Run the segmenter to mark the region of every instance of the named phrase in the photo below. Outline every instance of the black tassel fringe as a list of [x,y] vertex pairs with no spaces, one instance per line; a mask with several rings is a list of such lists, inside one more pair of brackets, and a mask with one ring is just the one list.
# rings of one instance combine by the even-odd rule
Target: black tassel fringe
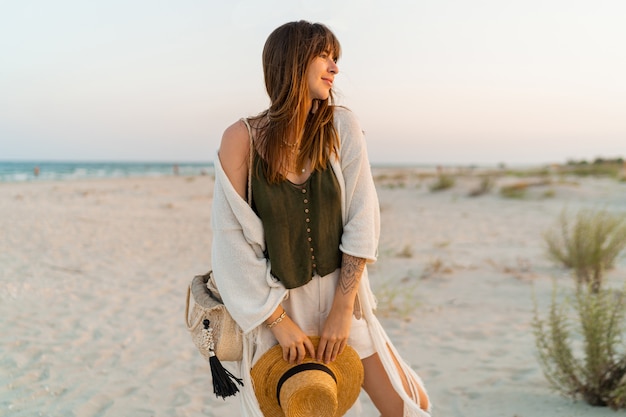
[[244,385],[241,379],[234,376],[233,374],[223,367],[217,356],[212,355],[209,360],[211,371],[214,392],[217,397],[222,397],[224,400],[227,397],[236,395],[239,391],[239,389],[235,383],[236,381],[240,386]]

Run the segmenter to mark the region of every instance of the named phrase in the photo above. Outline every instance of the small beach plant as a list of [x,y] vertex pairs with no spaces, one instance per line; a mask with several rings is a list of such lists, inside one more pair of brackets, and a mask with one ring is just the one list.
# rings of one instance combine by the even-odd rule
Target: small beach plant
[[596,177],[607,177],[619,179],[624,167],[624,162],[623,158],[616,158],[612,159],[608,158],[596,158],[592,163],[585,160],[577,161],[568,161],[566,165],[562,169],[563,172],[569,175],[573,175],[583,177],[591,176]]
[[526,197],[529,185],[527,182],[520,182],[502,187],[500,189],[500,193],[503,197],[513,199],[522,199]]
[[573,269],[578,285],[591,285],[592,291],[596,292],[601,288],[604,272],[614,266],[615,259],[626,246],[626,216],[619,214],[614,214],[604,210],[596,211],[584,209],[577,213],[573,221],[566,211],[562,212],[556,226],[544,234],[548,256],[565,267]]
[[431,184],[429,188],[433,192],[441,191],[452,188],[455,184],[455,178],[451,175],[441,172],[437,176],[437,178],[435,182]]
[[[598,406],[608,406],[614,409],[626,409],[626,353],[624,346],[625,291],[602,290],[596,292],[589,288],[579,288],[572,303],[557,300],[557,291],[555,286],[550,309],[547,318],[540,319],[536,301],[533,327],[539,359],[544,375],[555,390],[565,396],[582,399],[591,405]],[[572,321],[577,321],[577,326],[572,326]],[[577,314],[579,320],[574,320]]]
[[413,316],[414,311],[419,307],[419,303],[416,299],[417,289],[417,281],[404,278],[399,283],[387,281],[379,285],[374,291],[377,301],[377,312],[383,317],[397,317],[406,321],[410,321]]
[[493,189],[495,185],[495,181],[493,176],[486,175],[482,177],[480,182],[478,186],[470,191],[468,195],[471,197],[477,197],[489,193]]
[[408,244],[404,246],[404,248],[395,256],[402,258],[412,258],[413,256],[413,250],[411,246],[411,245]]

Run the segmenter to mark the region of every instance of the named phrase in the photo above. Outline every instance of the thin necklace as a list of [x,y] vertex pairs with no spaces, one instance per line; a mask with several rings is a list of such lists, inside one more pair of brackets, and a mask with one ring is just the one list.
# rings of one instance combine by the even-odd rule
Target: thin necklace
[[290,143],[283,139],[282,140],[283,144],[289,147],[292,154],[295,154],[300,151],[298,147],[299,143]]
[[[288,142],[284,139],[282,139],[282,143],[286,146],[290,148],[290,151],[292,155],[297,155],[300,151],[298,142],[294,143],[290,143]],[[304,173],[306,172],[306,168],[302,168],[300,173]],[[289,172],[295,173],[295,171],[291,171]]]

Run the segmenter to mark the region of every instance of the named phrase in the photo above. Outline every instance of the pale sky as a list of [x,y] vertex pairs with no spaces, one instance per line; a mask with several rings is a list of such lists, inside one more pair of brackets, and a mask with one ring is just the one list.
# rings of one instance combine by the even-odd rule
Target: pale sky
[[332,1],[256,0],[163,0],[0,0],[0,160],[69,160],[212,161],[224,129],[240,117],[261,112],[268,103],[263,83],[260,51],[271,30],[288,21],[303,19],[327,24],[338,37],[344,48],[335,85],[341,103],[354,110],[361,121],[373,163],[448,164],[513,164],[564,162],[568,159],[626,156],[626,0],[482,0],[466,1],[336,0]]

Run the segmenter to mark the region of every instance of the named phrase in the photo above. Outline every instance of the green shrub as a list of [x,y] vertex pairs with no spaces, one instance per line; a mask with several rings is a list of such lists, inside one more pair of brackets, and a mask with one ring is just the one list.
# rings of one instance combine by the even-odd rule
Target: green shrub
[[619,178],[624,166],[624,160],[621,158],[608,159],[602,158],[596,158],[593,162],[588,162],[584,160],[578,161],[568,161],[565,167],[563,167],[563,171],[570,175],[585,177],[587,176],[604,177]]
[[404,278],[398,283],[389,281],[381,283],[374,291],[377,301],[377,313],[384,317],[397,317],[406,321],[410,321],[414,315],[415,310],[419,307],[419,302],[416,301],[417,295],[417,281]]
[[507,198],[516,199],[522,199],[526,197],[527,189],[528,191],[529,184],[525,182],[520,182],[508,186],[504,186],[500,189],[500,193],[503,197]]
[[581,210],[577,214],[573,224],[566,212],[562,211],[558,224],[543,235],[546,243],[549,257],[566,267],[573,269],[578,284],[591,285],[595,292],[601,287],[604,271],[613,267],[616,258],[626,245],[626,216],[614,214],[604,211]]
[[480,184],[469,192],[469,197],[475,197],[483,195],[488,193],[492,190],[495,185],[495,179],[491,176],[483,176],[481,179]]
[[404,247],[396,256],[402,258],[412,258],[413,256],[413,250],[411,246],[411,245],[406,244]]
[[[625,302],[624,292],[601,290],[597,292],[585,289],[577,290],[573,308],[579,319],[579,326],[575,330],[571,324],[571,315],[568,303],[564,300],[560,305],[557,300],[555,288],[549,313],[546,320],[542,320],[539,316],[536,302],[533,326],[539,358],[544,374],[552,387],[563,395],[581,399],[594,406],[608,406],[614,409],[626,408],[626,354],[622,340],[624,330]],[[575,339],[582,342],[582,348],[577,350],[574,347]]]
[[450,175],[442,173],[437,174],[437,180],[429,187],[432,192],[440,191],[445,190],[451,188],[455,185],[455,178]]

